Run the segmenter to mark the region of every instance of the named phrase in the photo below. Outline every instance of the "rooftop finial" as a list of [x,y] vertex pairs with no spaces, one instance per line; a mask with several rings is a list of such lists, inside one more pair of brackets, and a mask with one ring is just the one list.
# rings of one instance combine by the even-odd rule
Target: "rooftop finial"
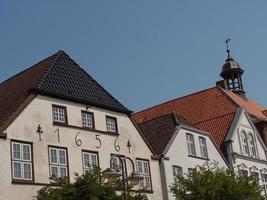
[[229,44],[227,43],[229,43],[231,39],[229,38],[225,41],[226,43],[227,50],[228,58],[227,56],[228,60],[230,57],[230,53]]

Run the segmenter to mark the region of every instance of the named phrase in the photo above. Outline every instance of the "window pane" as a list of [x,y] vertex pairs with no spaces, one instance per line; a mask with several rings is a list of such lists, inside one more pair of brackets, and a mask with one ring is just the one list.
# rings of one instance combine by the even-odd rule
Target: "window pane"
[[93,154],[91,156],[92,160],[92,164],[95,165],[97,165],[97,155]]
[[20,146],[21,145],[17,143],[13,143],[13,150],[12,148],[13,152],[12,156],[13,154],[13,159],[19,159],[17,160],[21,159]]
[[30,161],[31,159],[30,145],[23,145],[23,160],[27,160]]
[[57,150],[55,149],[50,149],[50,162],[55,164],[59,163],[57,161]]
[[31,174],[31,170],[32,172],[31,168],[31,164],[27,163],[24,163],[24,178],[27,179],[32,179]]
[[51,166],[50,170],[52,171],[50,171],[51,175],[53,175],[57,177],[58,177],[58,167],[54,166]]
[[22,177],[22,166],[20,162],[13,162],[13,168],[14,174],[13,172],[14,178],[18,178],[21,179]]
[[88,153],[84,153],[84,165],[85,167],[89,167],[90,163],[90,157]]
[[65,167],[60,167],[60,177],[62,177],[62,178],[67,176],[67,168]]
[[65,150],[59,150],[59,163],[62,164],[66,164],[66,154]]

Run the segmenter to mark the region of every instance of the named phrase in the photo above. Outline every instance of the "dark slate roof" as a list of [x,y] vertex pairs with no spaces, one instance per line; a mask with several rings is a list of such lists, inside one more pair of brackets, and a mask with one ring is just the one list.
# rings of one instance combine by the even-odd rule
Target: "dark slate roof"
[[125,107],[110,94],[63,51],[58,51],[57,53],[45,59],[31,67],[12,77],[0,84],[0,131],[2,125],[20,106],[30,94],[42,94],[82,103],[124,113],[130,113],[132,112]]
[[97,106],[116,111],[126,113],[132,112],[125,107],[110,94],[95,80],[85,71],[73,60],[65,53],[63,51],[59,51],[56,56],[56,57],[47,69],[42,78],[39,82],[37,86],[33,90],[37,92],[54,96],[83,103]]
[[164,115],[142,123],[139,123],[138,126],[141,130],[146,138],[158,155],[163,155],[163,153],[170,141],[174,133],[177,126],[177,125],[182,124],[195,128],[192,124],[188,122],[184,119],[175,113],[171,113]]

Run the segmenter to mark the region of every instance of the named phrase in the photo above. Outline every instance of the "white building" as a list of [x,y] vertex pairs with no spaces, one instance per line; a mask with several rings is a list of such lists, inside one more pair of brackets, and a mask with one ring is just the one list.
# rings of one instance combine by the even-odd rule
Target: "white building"
[[[7,200],[26,200],[35,199],[36,192],[42,187],[51,183],[49,177],[53,174],[59,176],[67,176],[71,182],[74,181],[74,173],[82,174],[88,170],[88,164],[97,164],[103,169],[110,167],[110,159],[113,154],[130,157],[134,162],[137,170],[144,178],[140,183],[138,187],[144,190],[150,200],[162,199],[162,190],[158,160],[153,159],[155,153],[135,126],[129,117],[130,111],[121,104],[113,97],[65,53],[62,50],[55,54],[7,80],[0,85],[0,161],[1,165],[0,178],[0,199]],[[128,172],[132,170],[132,166],[127,162]]]
[[236,113],[232,124],[225,139],[226,149],[228,157],[228,160],[235,171],[238,173],[254,176],[258,183],[263,186],[265,194],[267,194],[267,166],[266,147],[256,128],[249,115],[244,108],[240,107]]
[[215,144],[210,134],[206,132],[196,128],[191,124],[179,116],[175,113],[170,113],[139,124],[138,125],[143,132],[145,136],[157,153],[161,159],[160,161],[162,185],[164,200],[170,200],[175,199],[170,191],[170,187],[176,180],[177,175],[183,175],[189,172],[189,170],[199,165],[200,166],[208,162],[217,162],[219,167],[228,168],[228,165],[220,151]]

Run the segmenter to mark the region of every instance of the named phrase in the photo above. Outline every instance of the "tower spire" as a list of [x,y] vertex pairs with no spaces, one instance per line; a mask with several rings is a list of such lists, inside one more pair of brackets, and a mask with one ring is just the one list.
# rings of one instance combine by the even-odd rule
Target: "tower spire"
[[230,53],[229,44],[228,43],[232,40],[229,38],[227,39],[226,39],[225,43],[226,41],[227,53],[227,59],[228,59],[232,58],[230,57]]
[[226,39],[227,57],[227,58],[224,65],[223,64],[222,70],[220,76],[224,79],[223,88],[230,90],[244,98],[245,98],[245,93],[242,82],[242,75],[244,71],[243,71],[238,63],[232,58],[230,54],[229,43],[231,39],[229,38],[230,39]]

